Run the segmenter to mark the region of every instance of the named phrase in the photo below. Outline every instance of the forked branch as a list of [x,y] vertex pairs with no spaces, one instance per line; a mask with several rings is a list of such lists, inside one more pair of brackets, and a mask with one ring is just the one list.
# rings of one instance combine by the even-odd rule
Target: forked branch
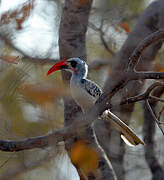
[[[67,139],[71,138],[79,133],[77,130],[80,128],[85,128],[89,126],[94,120],[99,115],[107,109],[109,109],[113,106],[109,103],[113,95],[114,95],[127,84],[128,81],[134,79],[130,79],[126,76],[125,75],[126,79],[121,79],[118,83],[114,85],[112,90],[108,92],[106,92],[98,99],[96,103],[90,110],[87,114],[83,115],[82,114],[79,116],[77,121],[70,126],[64,128],[53,133],[48,134],[48,135],[36,137],[19,141],[7,141],[1,140],[0,143],[0,150],[5,151],[19,151],[29,149],[46,147],[52,144],[55,144],[59,142],[69,140]],[[134,52],[131,57],[130,60],[129,65],[130,71],[132,68],[133,70],[136,65],[140,56],[144,49],[152,43],[159,40],[159,39],[164,38],[164,30],[157,31],[159,32],[154,33],[144,40]],[[156,86],[163,86],[163,83],[156,83],[149,88],[145,94],[134,97],[127,100],[121,103],[129,103],[136,102],[136,101],[144,99],[147,95],[148,98],[150,93]],[[163,80],[163,75],[161,77]]]

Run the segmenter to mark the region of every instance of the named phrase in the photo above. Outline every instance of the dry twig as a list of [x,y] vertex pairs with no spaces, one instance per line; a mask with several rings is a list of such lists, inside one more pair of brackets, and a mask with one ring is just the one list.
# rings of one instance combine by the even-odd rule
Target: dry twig
[[164,131],[161,126],[161,122],[157,119],[152,109],[148,100],[146,100],[146,105],[150,113],[157,124],[163,135],[164,135]]
[[[36,137],[20,141],[5,141],[1,140],[0,143],[0,150],[5,151],[19,151],[27,149],[40,148],[46,147],[51,144],[53,143],[57,143],[61,141],[65,141],[72,137],[76,134],[77,135],[78,134],[77,130],[88,127],[94,120],[99,115],[105,110],[110,108],[112,106],[109,103],[112,97],[122,88],[126,85],[129,80],[126,76],[126,80],[121,79],[117,84],[113,85],[113,88],[108,92],[103,93],[103,94],[97,101],[94,106],[90,109],[88,113],[84,115],[81,114],[78,118],[76,122],[67,127],[63,128],[63,129],[50,134],[44,136]],[[134,60],[134,63],[130,63],[130,67],[135,67],[137,60]],[[154,34],[158,36],[158,38],[154,38],[159,41],[159,32]],[[153,87],[149,88],[149,92],[150,90],[155,87]],[[162,31],[163,34],[162,39],[164,35],[164,31]],[[145,43],[149,45],[152,43],[148,42],[150,43]],[[140,48],[139,47],[139,52],[141,52]],[[138,58],[140,57],[138,56],[134,56]],[[146,40],[148,39],[147,37]],[[153,42],[156,40],[152,41]]]

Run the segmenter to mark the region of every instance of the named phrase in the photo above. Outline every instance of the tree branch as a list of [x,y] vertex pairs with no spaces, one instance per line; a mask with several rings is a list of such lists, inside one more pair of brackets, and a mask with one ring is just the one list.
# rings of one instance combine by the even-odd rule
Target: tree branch
[[101,23],[99,28],[98,28],[91,22],[89,22],[89,27],[98,32],[99,32],[101,41],[107,51],[113,56],[115,56],[115,52],[110,48],[104,38],[105,33],[103,31],[103,19],[102,17]]
[[148,79],[164,79],[164,72],[143,72],[135,71],[133,75],[133,72],[131,76],[130,75],[130,80],[138,80],[141,79],[139,80]]
[[[95,104],[90,110],[84,117],[84,120],[82,114],[78,119],[78,121],[77,121],[70,126],[54,133],[44,136],[37,137],[24,140],[20,141],[5,141],[1,140],[0,143],[0,150],[7,151],[19,151],[27,149],[38,148],[40,148],[48,146],[49,142],[52,141],[59,142],[67,139],[75,135],[75,132],[71,130],[77,128],[81,127],[85,127],[92,123],[94,118],[101,114],[103,111],[107,109],[112,107],[110,103],[109,105],[110,100],[114,94],[115,94],[122,88],[126,85],[127,81],[128,80],[120,80],[111,91],[103,93],[103,95],[97,100]],[[160,33],[154,33],[152,34],[154,35],[149,37],[154,37],[153,42],[156,40],[159,40],[159,37],[164,37],[164,31],[160,31]],[[145,95],[134,97],[128,100],[125,101],[127,102],[121,102],[124,103],[128,103],[133,102],[139,99],[142,99]],[[143,47],[147,46],[146,47],[151,44],[150,39],[146,45],[139,46]],[[137,62],[134,58],[134,64],[132,60],[130,67],[135,66],[133,65]],[[144,50],[142,49],[144,48],[139,48],[140,52],[142,51],[140,49]],[[159,83],[158,86],[161,85],[163,86],[163,84]],[[150,88],[150,89],[155,87],[154,86]],[[144,43],[148,41],[143,41]],[[136,56],[134,57],[138,57],[140,56]],[[147,93],[149,92],[148,90]]]
[[[127,99],[122,101],[119,105],[134,103],[142,100],[151,99],[155,99],[157,101],[161,101],[163,100],[154,96],[151,96],[150,94],[155,88],[160,87],[164,87],[164,83],[160,82],[155,82],[157,83],[154,83],[148,87],[146,91],[143,93],[133,97],[127,98]],[[113,107],[112,108],[113,110]]]
[[[149,166],[152,173],[152,180],[163,180],[164,178],[164,172],[161,165],[160,164],[157,157],[156,158],[156,153],[154,145],[155,145],[154,137],[155,133],[155,122],[152,115],[148,109],[147,104],[146,106],[144,102],[143,106],[144,110],[144,121],[143,130],[144,140],[146,145],[144,146],[145,152],[145,158],[148,165]],[[160,97],[162,94],[164,89],[162,88],[164,87],[159,87],[155,89],[152,94],[156,97]],[[151,112],[152,110],[154,115],[154,111],[157,104],[157,101],[152,101],[150,99]]]
[[66,128],[64,128],[55,132],[46,135],[30,138],[22,140],[14,141],[0,140],[0,150],[3,151],[10,152],[26,150],[37,148],[43,148],[49,146],[53,144],[57,144],[57,143],[68,139],[74,136],[75,133],[76,135],[76,130],[71,130],[72,126]]
[[164,131],[161,126],[161,122],[159,121],[158,120],[155,115],[152,109],[148,100],[146,100],[146,104],[147,108],[152,116],[154,120],[157,124],[163,135],[164,135]]
[[133,52],[129,59],[129,62],[127,70],[130,71],[130,70],[134,70],[136,66],[139,62],[139,59],[143,51],[149,46],[153,43],[158,42],[160,39],[163,43],[164,35],[164,29],[160,29],[162,30],[159,30],[151,34],[142,41],[140,43],[137,47]]
[[164,99],[163,98],[159,98],[154,96],[149,96],[149,99],[155,101],[163,102],[164,104]]

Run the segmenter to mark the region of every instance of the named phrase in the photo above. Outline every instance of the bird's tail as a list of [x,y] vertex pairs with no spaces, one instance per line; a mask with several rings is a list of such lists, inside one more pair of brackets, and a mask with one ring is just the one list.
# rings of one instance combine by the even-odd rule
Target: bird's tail
[[124,141],[127,144],[131,146],[135,146],[139,144],[145,145],[144,144],[144,143],[134,132],[131,128],[130,128],[122,121],[115,115],[111,112],[111,111],[107,110],[103,113],[103,119],[104,119],[108,121],[113,125],[116,130],[120,132],[121,136],[121,137]]

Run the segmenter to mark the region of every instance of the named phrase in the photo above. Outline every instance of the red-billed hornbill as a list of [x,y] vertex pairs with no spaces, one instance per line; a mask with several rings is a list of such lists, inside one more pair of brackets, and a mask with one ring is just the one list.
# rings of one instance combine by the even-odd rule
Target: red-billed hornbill
[[[85,61],[84,61],[79,58],[69,58],[69,59],[61,61],[56,64],[52,67],[50,69],[47,73],[47,75],[48,75],[55,71],[64,69],[65,70],[70,71],[72,74],[70,81],[70,87],[72,96],[76,103],[80,106],[84,113],[85,112],[86,112],[91,108],[102,93],[102,92],[98,85],[96,84],[92,81],[88,79],[87,78],[88,71],[88,67]],[[103,113],[102,117],[111,122],[111,123],[115,128],[116,130],[120,132],[122,139],[129,145],[133,145],[143,144],[144,146],[144,142],[134,133],[132,129],[131,129],[123,122],[109,110],[107,110]]]

